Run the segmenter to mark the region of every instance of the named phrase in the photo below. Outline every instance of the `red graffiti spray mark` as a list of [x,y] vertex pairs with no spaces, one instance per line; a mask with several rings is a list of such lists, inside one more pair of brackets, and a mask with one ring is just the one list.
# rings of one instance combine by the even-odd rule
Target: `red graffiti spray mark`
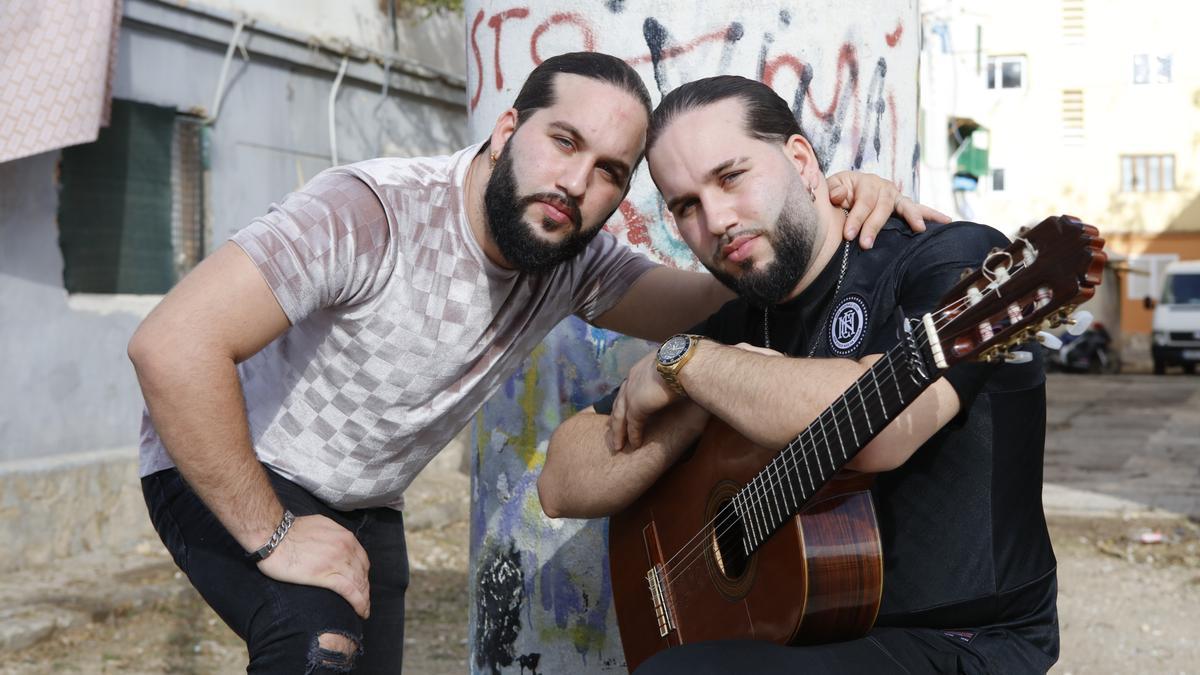
[[483,71],[483,67],[481,55],[476,37],[477,30],[484,18],[484,13],[481,9],[474,19],[470,35],[470,41],[475,60],[478,73],[478,77],[476,85],[476,89],[470,101],[470,110],[474,111],[479,101],[482,89]]
[[595,51],[595,44],[594,31],[586,18],[576,13],[558,13],[553,15],[537,27],[532,34],[530,41],[531,58],[535,66],[540,65],[543,61],[538,50],[538,43],[543,34],[553,26],[564,24],[574,25],[579,28],[584,40],[584,51]]
[[903,24],[898,22],[897,26],[893,32],[889,34],[885,34],[885,39],[889,47],[894,47],[898,44],[903,32]]
[[[800,80],[800,86],[807,87],[804,93],[810,109],[823,122],[831,122],[842,95],[842,90],[844,83],[843,70],[848,69],[853,72],[857,70],[857,61],[854,47],[848,43],[844,43],[839,52],[836,83],[833,95],[828,107],[823,110],[819,109],[813,99],[810,84],[805,81],[805,64],[792,54],[782,54],[771,59],[764,64],[763,71],[763,83],[773,87],[773,82],[781,67],[786,67],[795,73]],[[850,78],[856,82],[856,78]]]
[[804,65],[796,56],[789,54],[783,54],[773,58],[765,63],[763,69],[763,83],[769,86],[773,86],[773,82],[778,71],[781,66],[787,66],[803,82]]
[[[689,52],[706,43],[724,41],[729,33],[729,29],[720,29],[699,37],[685,44],[670,47],[662,50],[660,60],[666,60]],[[642,56],[625,59],[628,64],[635,66],[651,62],[653,57],[650,53]]]
[[503,76],[501,68],[500,50],[501,40],[501,27],[504,21],[511,18],[526,18],[529,14],[528,8],[513,8],[494,15],[488,21],[488,25],[493,29],[495,34],[494,47],[494,56],[496,89],[500,92],[503,88]]
[[637,211],[630,201],[627,199],[622,201],[619,207],[620,212],[624,218],[627,229],[627,238],[630,244],[635,245],[651,245],[651,239],[646,224],[646,219],[641,213]]
[[[839,148],[848,147],[855,148],[851,168],[860,169],[870,142],[874,160],[881,164],[885,161],[881,143],[888,142],[891,150],[891,175],[895,176],[896,154],[898,139],[898,113],[896,109],[894,93],[886,90],[886,60],[879,58],[867,89],[865,104],[859,88],[859,64],[854,46],[845,42],[840,49],[832,100],[825,109],[819,108],[812,97],[813,68],[791,54],[782,54],[762,62],[762,79],[767,85],[775,87],[780,71],[786,69],[794,73],[798,79],[792,108],[799,121],[806,107],[811,110],[817,124],[824,129],[824,134],[809,137],[823,161],[828,162]],[[889,113],[888,128],[891,132],[890,141],[884,141],[880,128],[884,111]],[[816,131],[813,125],[802,123],[811,134]]]
[[848,69],[857,70],[857,60],[854,47],[848,43],[844,43],[839,51],[837,70],[837,78],[834,93],[828,108],[823,111],[818,109],[810,92],[806,99],[811,110],[821,121],[830,122],[840,100],[843,81],[842,72],[844,68]]

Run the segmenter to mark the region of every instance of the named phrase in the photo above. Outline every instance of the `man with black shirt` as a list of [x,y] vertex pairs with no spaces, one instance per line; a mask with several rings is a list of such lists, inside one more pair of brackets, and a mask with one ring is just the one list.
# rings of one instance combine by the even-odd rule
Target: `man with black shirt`
[[[553,437],[538,488],[544,509],[551,517],[598,517],[619,511],[641,495],[694,441],[715,414],[757,445],[782,448],[898,341],[898,310],[915,317],[930,311],[966,268],[978,267],[991,248],[1007,244],[1000,232],[965,221],[914,234],[894,221],[883,228],[870,252],[844,245],[839,234],[845,213],[828,204],[821,165],[784,101],[762,83],[724,75],[684,85],[664,98],[652,117],[646,148],[651,173],[691,250],[739,296],[693,331],[637,363],[619,392],[564,423]],[[879,473],[873,491],[880,526],[885,568],[882,604],[875,628],[863,639],[817,646],[785,647],[763,642],[733,641],[693,644],[665,651],[643,664],[640,673],[807,672],[1045,672],[1058,655],[1055,562],[1040,501],[1045,417],[1044,379],[1038,361],[1021,365],[959,364],[929,388],[846,465],[853,470]]]

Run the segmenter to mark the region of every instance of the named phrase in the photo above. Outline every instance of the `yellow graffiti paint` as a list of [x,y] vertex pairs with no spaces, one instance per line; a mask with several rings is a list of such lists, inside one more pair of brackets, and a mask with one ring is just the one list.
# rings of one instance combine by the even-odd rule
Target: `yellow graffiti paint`
[[538,450],[537,418],[544,399],[544,393],[538,388],[539,370],[539,362],[545,351],[545,345],[539,344],[533,351],[530,358],[530,366],[526,372],[523,384],[523,389],[518,398],[524,416],[520,434],[511,440],[516,454],[529,470],[540,467],[544,462],[544,456]]
[[[543,517],[543,511],[536,490],[527,491],[524,501],[522,519],[528,525],[540,523]],[[540,535],[541,528],[540,527],[537,530]]]
[[601,651],[605,644],[606,636],[606,631],[595,628],[582,623],[580,623],[568,628],[568,633],[575,647],[580,650],[590,653],[595,653]]
[[556,644],[561,642],[565,636],[570,641],[576,650],[583,653],[594,654],[602,652],[606,644],[607,632],[587,625],[581,622],[561,629],[551,622],[549,626],[544,626],[537,631],[540,641],[546,644]]

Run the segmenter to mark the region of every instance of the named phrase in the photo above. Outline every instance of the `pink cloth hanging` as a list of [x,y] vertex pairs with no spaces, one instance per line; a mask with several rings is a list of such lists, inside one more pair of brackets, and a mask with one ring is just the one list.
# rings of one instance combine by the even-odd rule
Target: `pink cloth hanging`
[[0,163],[67,146],[94,141],[101,126],[108,125],[121,15],[121,0],[3,0],[0,4]]

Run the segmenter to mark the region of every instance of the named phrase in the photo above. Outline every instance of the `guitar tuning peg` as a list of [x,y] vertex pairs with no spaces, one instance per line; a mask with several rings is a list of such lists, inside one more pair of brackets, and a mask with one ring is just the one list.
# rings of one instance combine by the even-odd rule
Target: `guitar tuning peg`
[[1071,315],[1071,317],[1064,322],[1070,327],[1066,330],[1072,335],[1078,336],[1085,332],[1091,324],[1093,320],[1093,316],[1091,312],[1085,310],[1081,310]]
[[1063,343],[1057,336],[1045,331],[1039,331],[1036,335],[1037,340],[1045,347],[1051,350],[1057,350],[1061,348]]
[[1007,363],[1012,364],[1022,364],[1031,362],[1033,358],[1031,352],[1020,350],[1008,353],[1003,356],[1003,360]]

